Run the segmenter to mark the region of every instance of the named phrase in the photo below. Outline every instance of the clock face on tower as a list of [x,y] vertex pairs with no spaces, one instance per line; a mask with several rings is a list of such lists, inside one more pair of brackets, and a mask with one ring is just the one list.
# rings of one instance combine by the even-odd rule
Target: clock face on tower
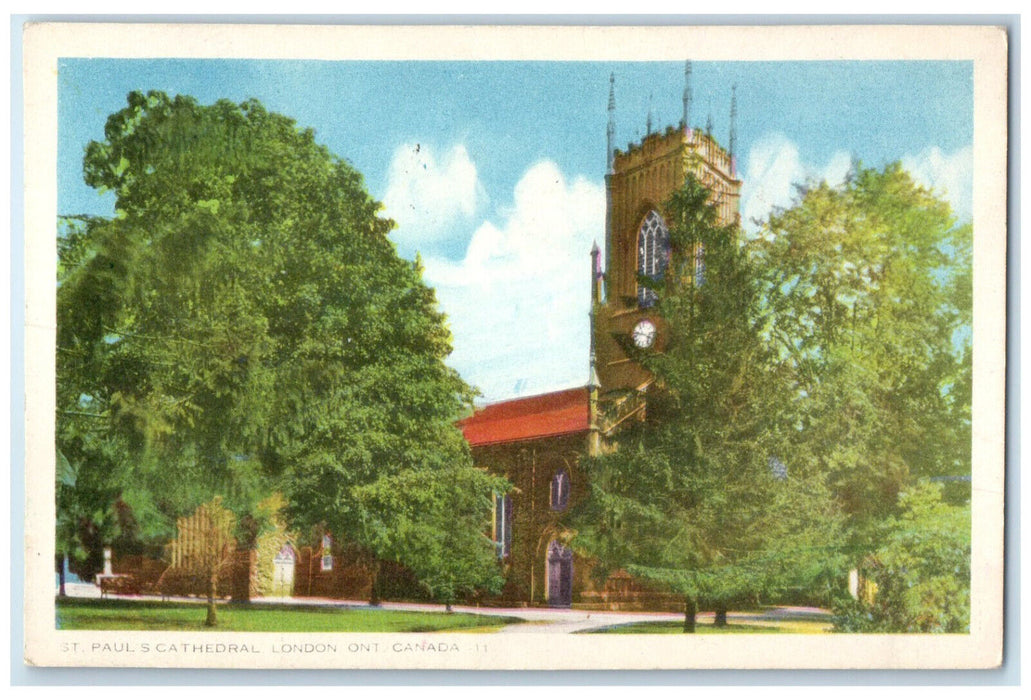
[[653,322],[647,319],[643,319],[636,324],[631,334],[632,341],[636,347],[643,349],[650,348],[654,343],[657,333],[657,329]]

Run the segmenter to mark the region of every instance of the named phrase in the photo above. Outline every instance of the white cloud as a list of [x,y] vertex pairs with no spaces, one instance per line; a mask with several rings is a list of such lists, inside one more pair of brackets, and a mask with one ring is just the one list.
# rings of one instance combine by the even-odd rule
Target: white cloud
[[908,155],[902,158],[903,167],[909,172],[918,183],[930,189],[938,196],[948,201],[959,220],[970,221],[972,214],[973,166],[972,147],[968,145],[950,154],[944,154],[938,146],[929,148],[916,155]]
[[542,392],[585,383],[588,375],[590,284],[590,248],[594,242],[603,243],[605,202],[604,189],[579,177],[569,182],[554,163],[545,161],[533,165],[515,186],[513,206],[497,213],[497,221],[485,220],[474,232],[463,260],[458,263],[430,255],[424,260],[426,281],[435,287],[443,310],[449,314],[456,349],[450,361],[470,383],[478,385],[489,400]]
[[476,168],[463,145],[455,145],[439,158],[430,146],[423,144],[405,144],[395,149],[389,169],[386,193],[383,198],[386,214],[399,224],[394,238],[404,247],[416,248],[438,241],[447,236],[453,223],[463,218],[470,219],[485,198]]
[[743,180],[741,212],[743,224],[747,227],[751,227],[753,221],[764,220],[775,207],[785,207],[791,203],[794,195],[794,186],[804,172],[797,146],[781,134],[776,134],[761,141],[752,147],[747,157],[747,164]]
[[834,186],[844,183],[852,166],[852,156],[848,153],[844,151],[838,151],[833,154],[828,162],[823,167],[813,179],[818,181],[822,181]]
[[[783,134],[769,134],[753,146],[747,155],[742,194],[741,212],[744,227],[751,232],[758,230],[755,221],[765,221],[774,209],[791,206],[796,198],[795,185],[824,181],[832,185],[841,185],[850,170],[852,159],[849,153],[842,151],[835,152],[825,164],[806,163],[801,158],[798,146]],[[918,154],[905,156],[901,159],[903,166],[919,184],[927,187],[949,202],[960,220],[969,220],[971,214],[972,182],[972,148],[968,146],[949,154],[943,153],[939,147],[928,148]]]
[[845,151],[836,151],[824,165],[814,165],[803,162],[797,145],[781,133],[775,133],[766,136],[753,146],[748,154],[743,183],[741,212],[743,224],[747,230],[754,231],[757,227],[754,222],[766,220],[774,209],[789,207],[794,203],[796,193],[795,184],[824,181],[835,186],[843,182],[851,165],[851,156]]

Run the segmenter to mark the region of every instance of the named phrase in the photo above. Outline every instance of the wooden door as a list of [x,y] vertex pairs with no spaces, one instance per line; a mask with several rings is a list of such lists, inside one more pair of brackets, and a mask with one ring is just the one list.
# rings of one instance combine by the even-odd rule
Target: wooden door
[[548,604],[553,607],[571,607],[573,570],[572,551],[556,540],[551,542],[548,548],[547,563],[548,591]]

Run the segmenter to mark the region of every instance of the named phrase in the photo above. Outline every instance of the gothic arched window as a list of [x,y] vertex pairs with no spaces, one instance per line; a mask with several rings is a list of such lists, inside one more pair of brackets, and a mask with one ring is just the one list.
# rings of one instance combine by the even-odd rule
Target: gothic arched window
[[511,495],[494,492],[494,506],[492,535],[498,558],[506,558],[510,553],[512,540],[513,510]]
[[320,571],[331,571],[333,568],[332,543],[333,545],[331,534],[325,533],[322,538]]
[[[654,210],[650,210],[639,228],[638,237],[638,273],[653,280],[661,280],[665,271],[669,260],[670,247],[668,230],[661,216]],[[638,292],[638,299],[640,307],[651,307],[657,300],[657,296],[654,291],[639,285]]]
[[570,482],[568,473],[563,469],[554,475],[551,482],[550,503],[552,510],[558,511],[563,510],[567,507],[570,493]]

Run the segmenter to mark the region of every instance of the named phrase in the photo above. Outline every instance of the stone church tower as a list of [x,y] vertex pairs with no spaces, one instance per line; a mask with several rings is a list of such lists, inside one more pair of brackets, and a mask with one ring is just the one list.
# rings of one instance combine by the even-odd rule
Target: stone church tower
[[[513,486],[507,493],[495,493],[490,533],[506,583],[495,603],[557,607],[682,609],[666,592],[651,589],[620,570],[601,583],[592,576],[593,561],[573,552],[574,532],[567,523],[567,515],[589,494],[589,475],[581,467],[582,455],[599,453],[622,424],[644,416],[646,393],[652,377],[628,356],[629,344],[661,351],[667,338],[663,319],[656,314],[654,293],[637,283],[641,274],[660,279],[669,263],[670,248],[664,203],[692,171],[711,191],[724,222],[737,221],[741,181],[737,179],[733,156],[735,104],[732,100],[730,150],[722,149],[707,130],[689,128],[690,64],[685,65],[684,114],[679,126],[652,133],[650,114],[646,137],[623,152],[614,149],[614,78],[610,80],[607,166],[606,261],[596,245],[592,251],[592,326],[590,379],[588,385],[486,405],[458,423],[478,465],[506,478]],[[699,271],[704,264],[704,250],[693,251]]]
[[[679,126],[653,132],[649,113],[647,135],[638,143],[631,143],[625,152],[614,148],[615,106],[614,75],[610,80],[606,189],[607,193],[605,270],[601,269],[600,253],[592,250],[592,382],[596,397],[596,414],[593,422],[601,436],[612,434],[622,422],[644,415],[644,395],[652,379],[646,370],[626,356],[627,344],[662,352],[666,329],[663,319],[654,312],[655,293],[637,282],[642,274],[660,280],[669,262],[670,250],[664,203],[684,182],[690,171],[712,191],[712,199],[718,205],[721,224],[738,221],[741,181],[736,172],[736,89],[732,95],[729,149],[722,148],[712,136],[711,115],[707,129],[690,128],[691,64],[686,62],[682,119]],[[704,272],[704,250],[694,251],[697,271]]]

